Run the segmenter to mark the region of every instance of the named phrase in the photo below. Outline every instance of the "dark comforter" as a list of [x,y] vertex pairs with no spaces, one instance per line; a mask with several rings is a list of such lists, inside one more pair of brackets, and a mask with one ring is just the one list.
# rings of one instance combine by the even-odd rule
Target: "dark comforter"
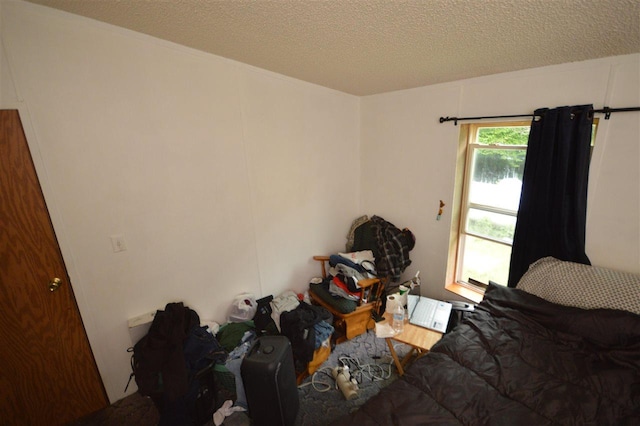
[[606,310],[585,310],[556,305],[519,290],[490,285],[477,310],[433,347],[430,353],[413,363],[403,377],[385,388],[352,415],[335,423],[341,425],[494,424],[498,425],[585,424],[604,425],[640,424],[640,316],[622,311]]

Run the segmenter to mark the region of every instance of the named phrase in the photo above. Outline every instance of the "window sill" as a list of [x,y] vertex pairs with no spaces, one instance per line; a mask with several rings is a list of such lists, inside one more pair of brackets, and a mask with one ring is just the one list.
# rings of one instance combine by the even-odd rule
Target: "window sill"
[[481,302],[484,296],[484,291],[480,290],[474,290],[456,283],[446,284],[445,289],[454,293],[462,297],[472,301],[477,304]]

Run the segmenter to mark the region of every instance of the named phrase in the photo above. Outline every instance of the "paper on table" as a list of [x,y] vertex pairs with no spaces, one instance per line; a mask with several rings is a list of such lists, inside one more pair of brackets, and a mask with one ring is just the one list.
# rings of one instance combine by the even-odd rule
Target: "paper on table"
[[396,333],[392,326],[385,321],[380,321],[382,322],[377,322],[375,325],[375,331],[376,337],[381,338],[386,338],[394,336]]

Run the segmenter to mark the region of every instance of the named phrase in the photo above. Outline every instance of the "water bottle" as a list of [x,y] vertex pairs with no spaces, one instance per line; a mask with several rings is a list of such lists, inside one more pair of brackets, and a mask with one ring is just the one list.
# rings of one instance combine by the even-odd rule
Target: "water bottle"
[[396,333],[400,333],[403,331],[405,311],[401,303],[398,301],[393,311],[393,316],[392,327]]

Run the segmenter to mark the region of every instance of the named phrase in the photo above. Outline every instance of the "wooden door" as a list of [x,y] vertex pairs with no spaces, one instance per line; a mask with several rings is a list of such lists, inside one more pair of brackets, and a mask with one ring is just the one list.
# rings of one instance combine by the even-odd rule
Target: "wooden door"
[[[39,183],[18,113],[14,110],[1,110],[0,115],[0,423],[4,425],[50,425],[63,424],[104,407],[109,403],[92,354]],[[50,289],[50,284],[56,278],[60,279],[59,287]]]

